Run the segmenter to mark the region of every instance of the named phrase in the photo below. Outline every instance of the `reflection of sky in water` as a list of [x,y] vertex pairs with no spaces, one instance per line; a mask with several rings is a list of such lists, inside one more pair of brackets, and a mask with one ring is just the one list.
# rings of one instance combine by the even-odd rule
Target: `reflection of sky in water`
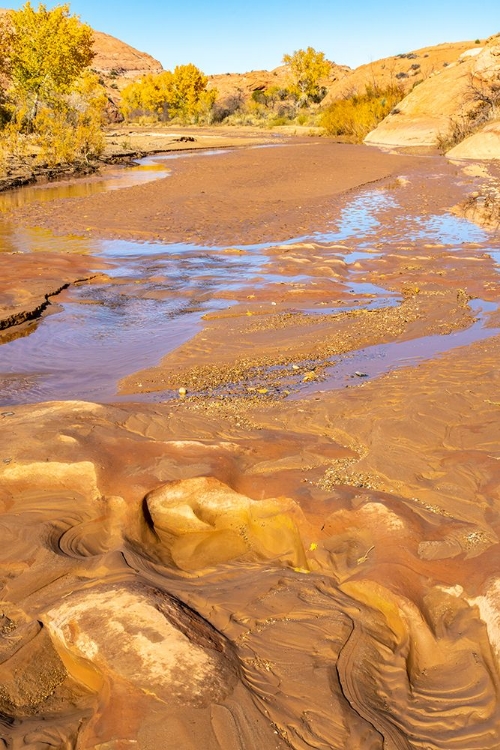
[[[203,246],[187,243],[166,244],[117,240],[96,240],[79,237],[56,237],[46,230],[19,227],[0,221],[0,249],[9,252],[53,251],[64,253],[80,253],[100,257],[113,267],[105,271],[121,283],[70,289],[60,312],[43,319],[28,337],[14,340],[0,347],[0,371],[9,382],[0,397],[6,403],[62,398],[111,399],[119,378],[156,362],[170,350],[191,337],[198,328],[203,311],[221,310],[234,303],[229,299],[219,299],[217,295],[253,285],[275,284],[307,286],[318,282],[302,265],[298,274],[283,273],[273,262],[279,252],[301,244],[300,253],[306,257],[309,244],[313,253],[326,252],[346,262],[347,276],[332,279],[332,290],[349,292],[353,303],[339,307],[313,308],[311,312],[338,312],[356,305],[364,307],[394,306],[400,302],[400,296],[377,285],[352,279],[363,277],[353,264],[381,257],[380,242],[430,242],[456,248],[463,243],[485,243],[491,235],[469,221],[449,214],[423,216],[407,215],[391,195],[377,187],[346,198],[346,205],[331,231],[274,242],[227,247]],[[430,336],[411,342],[394,342],[348,354],[332,371],[331,387],[351,376],[353,370],[365,370],[371,377],[481,338],[497,330],[483,328],[484,316],[467,330],[444,336]],[[161,176],[162,162],[192,155],[183,153],[147,158],[136,172],[130,170],[130,180]],[[482,247],[480,252],[487,252],[500,265],[500,249]],[[53,197],[60,197],[66,186],[54,186]],[[26,192],[27,202],[37,198]],[[338,241],[350,246],[336,247]],[[107,189],[115,189],[111,179]],[[272,256],[265,252],[273,247]]]
[[494,249],[486,248],[485,250],[492,258],[497,265],[500,265],[500,249]]
[[27,403],[53,399],[72,399],[109,400],[116,394],[116,381],[129,373],[157,363],[159,352],[167,353],[196,333],[202,313],[183,314],[182,304],[177,300],[168,302],[130,297],[124,297],[93,304],[65,303],[62,313],[52,315],[42,321],[29,336],[11,341],[0,347],[0,370],[4,384],[0,399],[3,404]]
[[347,207],[342,210],[341,217],[336,231],[330,231],[322,233],[315,233],[314,239],[320,242],[335,242],[358,236],[363,237],[373,233],[379,228],[381,223],[376,216],[377,211],[395,207],[396,204],[392,197],[379,190],[360,195],[354,198]]
[[[466,329],[454,331],[446,335],[436,334],[406,341],[398,341],[375,345],[334,357],[331,365],[326,372],[326,381],[313,383],[300,389],[296,397],[301,398],[304,394],[343,387],[358,385],[367,378],[374,378],[397,369],[417,364],[441,355],[456,348],[469,345],[473,342],[486,339],[498,334],[498,329],[485,327],[488,318],[486,314],[497,309],[497,304],[484,300],[476,299],[470,301],[469,305],[477,317],[476,321]],[[355,372],[361,373],[366,377],[359,378]]]
[[[426,240],[430,240],[447,245],[457,245],[463,243],[485,242],[489,236],[487,232],[466,219],[449,214],[442,215],[434,215],[427,217],[413,217],[407,231],[406,237],[409,241]],[[413,229],[412,224],[417,225],[417,228]]]
[[384,254],[378,252],[378,253],[362,251],[354,251],[343,255],[343,259],[346,264],[352,264],[357,262],[363,260],[380,257]]
[[378,236],[378,232],[382,225],[382,219],[377,214],[393,209],[390,219],[385,225],[391,241],[406,241],[410,242],[429,241],[446,245],[458,245],[463,243],[484,242],[490,237],[488,233],[468,220],[449,213],[425,216],[413,216],[404,214],[392,196],[379,189],[365,192],[355,198],[342,211],[336,230],[314,234],[314,239],[319,242],[334,242],[355,239],[361,240]]

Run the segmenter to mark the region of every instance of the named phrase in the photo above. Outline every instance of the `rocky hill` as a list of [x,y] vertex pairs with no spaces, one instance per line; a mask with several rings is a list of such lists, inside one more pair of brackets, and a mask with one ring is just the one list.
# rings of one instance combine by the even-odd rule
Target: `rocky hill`
[[460,54],[456,60],[440,70],[436,70],[418,86],[413,89],[381,124],[366,137],[365,142],[370,144],[396,147],[435,146],[440,143],[444,151],[455,158],[500,158],[500,34],[489,38],[483,45],[474,45]]
[[456,62],[460,55],[473,47],[481,47],[473,42],[467,42],[446,43],[431,47],[422,48],[417,50],[378,60],[362,65],[340,78],[329,87],[328,93],[322,103],[326,105],[335,100],[353,94],[362,94],[368,86],[376,86],[383,89],[392,84],[396,84],[408,93],[414,86],[430,76]]
[[137,50],[131,46],[114,37],[99,31],[94,31],[94,46],[95,56],[91,67],[107,79],[115,80],[119,87],[147,73],[159,73],[163,69],[161,63],[148,54]]
[[[285,88],[289,78],[288,66],[282,65],[270,71],[265,70],[251,71],[243,74],[231,73],[209,76],[209,87],[218,90],[218,100],[222,102],[232,98],[238,99],[243,103],[250,98],[254,91],[262,91],[276,86]],[[321,82],[329,90],[335,83],[346,77],[352,71],[349,67],[331,63],[330,75]]]
[[[95,56],[91,67],[102,76],[106,84],[112,88],[121,88],[132,79],[135,79],[147,73],[154,73],[159,72],[163,69],[161,63],[148,54],[140,51],[112,36],[102,32],[94,30],[94,46]],[[9,11],[4,8],[0,8],[0,17]]]

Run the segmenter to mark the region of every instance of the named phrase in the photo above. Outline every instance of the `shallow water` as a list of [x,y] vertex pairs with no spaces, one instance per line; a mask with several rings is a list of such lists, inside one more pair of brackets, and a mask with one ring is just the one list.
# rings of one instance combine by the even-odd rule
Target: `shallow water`
[[153,155],[140,159],[132,166],[118,166],[107,169],[101,174],[83,177],[76,180],[63,182],[59,181],[27,186],[4,192],[0,194],[0,213],[17,207],[39,202],[47,202],[58,199],[79,198],[142,184],[170,176],[171,172],[168,166],[169,161],[189,158],[193,156],[219,156],[227,152],[227,149],[206,149],[208,150],[191,152],[185,151]]
[[332,358],[332,364],[327,369],[325,378],[322,382],[303,385],[298,394],[300,398],[310,394],[342,387],[354,387],[373,378],[407,366],[414,366],[460,347],[465,346],[498,334],[498,328],[488,327],[489,318],[488,313],[495,311],[499,308],[495,303],[477,299],[469,301],[469,305],[476,315],[476,320],[469,328],[442,335],[432,335],[406,341],[399,341],[376,345],[355,351],[341,357]]
[[101,175],[83,177],[75,181],[39,184],[31,186],[27,186],[0,194],[0,211],[6,211],[17,207],[39,202],[47,202],[58,199],[88,197],[92,195],[145,183],[169,176],[170,172],[164,165],[165,159],[149,157],[136,166],[126,167],[117,167],[107,170]]
[[[237,248],[88,241],[27,232],[14,235],[21,252],[52,248],[94,256],[112,280],[71,287],[53,299],[49,314],[0,347],[2,445],[0,455],[0,563],[4,599],[0,621],[4,694],[0,698],[0,745],[11,747],[126,747],[237,750],[431,748],[497,750],[499,733],[498,682],[499,544],[498,347],[487,343],[471,353],[463,348],[436,367],[424,362],[498,333],[498,252],[490,238],[463,249],[460,238],[474,236],[475,229],[452,217],[442,237],[432,215],[427,226],[399,206],[394,235],[388,232],[384,191],[366,191],[367,221],[359,197],[347,197],[343,244],[315,237]],[[237,355],[249,341],[272,348],[291,353],[306,340],[314,357],[322,330],[336,345],[325,352],[353,350],[328,360],[323,381],[302,382],[308,355],[273,367],[290,370],[304,403],[270,400],[268,407],[247,412],[239,401],[221,409],[214,400],[156,404],[122,402],[171,399],[173,392],[116,397],[117,379],[152,365],[201,330],[203,314],[231,319],[212,323],[172,361],[184,364],[201,356],[214,363],[235,334]],[[49,399],[82,398],[119,404],[69,403],[11,406]],[[72,678],[53,686],[59,652]],[[409,368],[366,389],[362,384],[399,367]],[[425,230],[426,240],[402,238],[404,225],[410,233]],[[326,389],[338,389],[329,398],[316,395]],[[31,686],[27,700],[17,685]]]
[[[394,195],[377,187],[348,198],[334,230],[275,243],[227,248],[178,243],[142,243],[118,240],[102,241],[73,237],[55,237],[45,230],[17,228],[7,224],[0,227],[0,249],[7,252],[34,252],[48,250],[91,255],[110,263],[107,273],[116,283],[70,289],[52,302],[58,310],[31,325],[28,331],[0,347],[0,401],[6,405],[53,399],[83,399],[105,402],[117,397],[117,382],[125,376],[158,363],[162,357],[192,337],[199,329],[203,313],[223,309],[234,303],[245,289],[309,290],[327,284],[342,304],[298,305],[303,312],[330,314],[360,308],[390,307],[399,304],[400,298],[395,292],[366,280],[366,271],[384,260],[385,251],[380,246],[388,210],[392,216],[390,250],[399,241],[435,243],[442,249],[451,251],[465,243],[475,243],[477,254],[487,252],[498,263],[498,251],[487,246],[488,233],[454,214],[419,216],[404,214]],[[372,377],[470,343],[497,330],[484,328],[490,305],[482,301],[478,321],[466,331],[371,347],[349,354],[329,369],[326,383],[301,387],[300,394],[361,383],[352,372],[361,371]],[[147,157],[135,168],[108,173],[101,179],[23,189],[0,197],[4,207],[34,200],[47,200],[115,189],[168,175],[165,165],[171,160],[195,155],[186,152]],[[306,264],[286,267],[275,261],[281,247],[287,251],[287,259],[306,255],[310,247],[314,255],[342,262],[343,275],[325,280]],[[204,154],[221,154],[218,149]]]

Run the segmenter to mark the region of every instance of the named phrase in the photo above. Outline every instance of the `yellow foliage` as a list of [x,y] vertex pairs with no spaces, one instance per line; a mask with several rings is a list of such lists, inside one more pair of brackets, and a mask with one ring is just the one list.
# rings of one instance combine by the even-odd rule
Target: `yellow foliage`
[[16,94],[30,95],[34,100],[51,98],[56,94],[67,93],[75,81],[94,58],[93,45],[93,32],[89,26],[81,23],[78,17],[69,15],[69,5],[61,5],[49,10],[41,3],[36,11],[28,1],[20,10],[8,12],[2,22],[0,32],[2,52],[2,68],[10,77]]
[[383,89],[368,86],[364,94],[357,94],[335,101],[325,109],[320,118],[320,126],[324,128],[329,135],[338,135],[346,136],[351,140],[359,142],[387,116],[404,95],[403,90],[398,86],[393,85]]
[[202,119],[210,122],[210,115],[216,96],[216,91],[206,89],[208,78],[192,64],[175,67],[174,72],[164,71],[158,74],[148,74],[139,81],[133,83],[124,88],[122,92],[121,111],[126,119],[136,119],[142,116],[152,115],[159,119],[167,119],[177,117],[184,122],[196,122]]
[[321,97],[320,83],[321,79],[327,77],[331,69],[331,64],[325,57],[324,52],[317,52],[313,47],[309,47],[305,50],[301,49],[294,51],[293,55],[285,54],[282,61],[289,66],[291,77],[290,89],[305,105],[309,99],[317,102]]
[[82,77],[77,80],[70,95],[60,100],[56,106],[40,106],[33,122],[34,139],[39,149],[38,161],[52,166],[62,163],[87,163],[91,157],[98,157],[104,149],[104,138],[102,129],[104,110],[107,101],[104,89],[99,83],[96,75],[87,70]]
[[141,80],[131,83],[122,90],[121,95],[121,102],[120,106],[122,113],[126,119],[134,119],[139,116],[146,114],[150,114],[160,117],[165,113],[164,109],[168,99],[168,95],[172,73],[169,71],[163,71],[158,74],[147,74]]
[[104,109],[107,99],[103,88],[99,85],[97,76],[87,70],[82,77],[76,82],[71,93],[55,102],[39,104],[35,117],[30,122],[29,135],[24,132],[29,106],[27,102],[19,100],[10,120],[0,133],[0,171],[5,172],[9,159],[21,160],[31,151],[37,154],[37,163],[52,167],[62,164],[85,164],[92,158],[99,156],[104,149],[104,139],[102,127]]
[[20,10],[8,12],[0,22],[0,67],[11,80],[8,103],[3,108],[7,120],[0,134],[0,150],[3,155],[3,168],[5,172],[9,159],[24,159],[28,149],[37,153],[37,162],[53,166],[63,163],[84,163],[102,152],[104,145],[102,130],[103,116],[107,100],[104,90],[95,74],[86,69],[93,58],[93,32],[89,26],[81,23],[78,17],[70,14],[68,5],[62,5],[49,10],[41,3],[36,10],[28,1]]
[[206,92],[206,88],[208,79],[197,67],[190,63],[186,65],[178,66],[175,68],[171,78],[168,103],[169,112],[171,116],[177,116],[184,120],[195,118],[198,113],[198,106],[202,93],[205,92],[209,94],[214,92]]

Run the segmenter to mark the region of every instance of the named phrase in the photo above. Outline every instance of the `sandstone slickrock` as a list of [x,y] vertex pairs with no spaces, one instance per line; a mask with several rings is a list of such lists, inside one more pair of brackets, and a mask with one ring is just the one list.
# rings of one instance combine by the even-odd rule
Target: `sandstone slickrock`
[[295,567],[306,567],[305,555],[299,533],[292,519],[292,514],[301,515],[298,506],[290,500],[274,499],[256,502],[238,493],[212,477],[200,477],[163,485],[147,495],[145,500],[154,531],[168,551],[174,564],[184,571],[195,570],[234,560],[277,560]]
[[369,62],[347,72],[345,76],[334,82],[329,87],[328,92],[323,101],[323,105],[327,105],[333,101],[355,93],[363,94],[367,87],[377,86],[382,89],[390,85],[398,84],[404,92],[408,92],[418,83],[437,73],[458,60],[462,54],[471,49],[475,52],[482,48],[471,42],[465,42],[448,43],[419,49],[409,52],[403,51],[398,55]]
[[[365,143],[382,146],[401,147],[436,147],[439,139],[447,137],[454,122],[467,133],[467,123],[474,121],[475,114],[482,105],[482,97],[488,97],[488,87],[493,87],[493,97],[500,86],[500,36],[490,38],[477,54],[462,54],[455,62],[441,70],[436,71],[408,94],[391,114],[365,138]],[[493,105],[485,116],[485,121],[478,120],[477,132],[447,152],[451,158],[472,159],[500,159],[500,144],[497,122],[489,122],[488,118],[495,118],[497,105]],[[474,48],[469,52],[477,52]]]
[[[173,350],[139,383],[129,376],[130,397],[104,404],[76,400],[21,404],[23,383],[0,413],[0,684],[0,747],[34,750],[200,750],[497,750],[499,733],[500,609],[499,294],[497,237],[448,213],[449,206],[462,200],[479,179],[441,158],[395,158],[395,169],[372,173],[377,183],[345,196],[322,213],[324,236],[265,245],[265,254],[238,243],[233,247],[173,248],[125,243],[125,273],[134,253],[145,252],[148,277],[118,277],[111,302],[169,295],[206,330]],[[300,172],[313,202],[324,188],[332,162],[372,153],[368,148],[324,146],[305,146],[249,151],[253,169],[244,173],[254,192],[274,164],[278,199],[285,164],[316,159],[316,170]],[[149,190],[98,201],[103,233],[110,215],[130,228],[128,211],[136,197],[145,202],[144,232],[167,203],[160,184],[155,207]],[[93,200],[62,202],[61,215],[84,218]],[[139,387],[164,388],[163,378],[188,392],[143,395]],[[298,191],[290,204],[303,228],[308,205]],[[204,160],[193,156],[190,163],[199,190]],[[239,276],[242,262],[251,262],[249,275],[227,289],[227,279]],[[195,209],[179,199],[176,226]],[[118,382],[117,362],[106,349],[105,367]],[[217,185],[230,185],[228,171],[224,155]],[[290,357],[280,383],[276,356]],[[299,380],[298,393],[284,392],[283,381]],[[335,381],[341,351],[348,375]],[[155,328],[158,319],[156,306],[143,331]],[[264,238],[280,225],[277,217],[264,228]],[[382,361],[385,374],[375,377],[371,368]],[[187,376],[204,387],[195,395]]]

